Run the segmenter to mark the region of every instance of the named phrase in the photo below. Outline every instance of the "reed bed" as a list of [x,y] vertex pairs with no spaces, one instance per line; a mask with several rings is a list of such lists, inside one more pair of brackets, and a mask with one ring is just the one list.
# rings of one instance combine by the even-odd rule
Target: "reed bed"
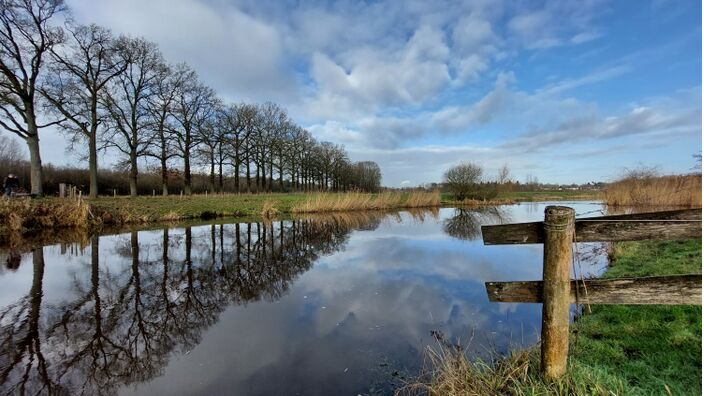
[[679,207],[702,207],[702,180],[700,175],[651,176],[627,177],[612,183],[607,186],[604,192],[604,199],[609,206],[656,206]]
[[312,213],[337,212],[367,210],[380,210],[384,209],[407,208],[438,207],[441,202],[439,192],[415,191],[409,194],[404,194],[397,192],[385,192],[378,194],[370,194],[358,192],[338,193],[325,193],[310,195],[302,203],[297,205],[292,208],[292,213]]
[[15,232],[27,230],[36,230],[46,228],[56,228],[75,227],[84,228],[89,225],[91,217],[89,205],[80,199],[70,199],[59,201],[30,203],[30,198],[24,199],[0,199],[0,224],[4,231]]

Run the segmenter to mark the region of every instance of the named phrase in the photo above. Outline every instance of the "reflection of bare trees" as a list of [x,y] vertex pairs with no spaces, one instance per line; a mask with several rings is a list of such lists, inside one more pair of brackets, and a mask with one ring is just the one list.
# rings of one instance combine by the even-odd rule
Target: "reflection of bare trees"
[[286,222],[216,225],[176,230],[164,229],[157,242],[147,245],[136,231],[108,240],[95,236],[91,238],[90,261],[85,263],[84,277],[77,273],[71,284],[71,298],[49,304],[43,301],[44,258],[42,247],[32,250],[34,268],[32,284],[26,297],[0,310],[0,392],[5,393],[48,393],[91,394],[114,393],[121,385],[146,381],[162,373],[172,352],[189,350],[199,342],[203,330],[216,323],[221,312],[231,303],[240,304],[258,300],[276,300],[286,293],[292,281],[308,269],[320,255],[335,252],[346,242],[351,229],[377,227],[382,217],[347,218],[306,218]]
[[449,235],[458,239],[471,240],[481,238],[481,226],[488,224],[501,224],[511,221],[508,214],[502,207],[483,207],[470,209],[460,208],[456,208],[452,217],[445,220],[443,227],[444,231]]

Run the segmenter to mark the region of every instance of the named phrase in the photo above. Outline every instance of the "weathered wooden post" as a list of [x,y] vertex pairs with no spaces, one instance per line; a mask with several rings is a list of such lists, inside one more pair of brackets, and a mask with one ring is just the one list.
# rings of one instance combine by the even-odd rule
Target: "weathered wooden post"
[[560,378],[566,372],[569,343],[570,276],[570,270],[572,262],[572,245],[574,241],[575,229],[575,212],[572,208],[561,206],[549,206],[545,210],[544,231],[543,297],[541,341],[541,373],[543,377],[549,380]]
[[59,186],[59,197],[61,198],[65,198],[66,196],[66,184],[64,183],[60,183]]

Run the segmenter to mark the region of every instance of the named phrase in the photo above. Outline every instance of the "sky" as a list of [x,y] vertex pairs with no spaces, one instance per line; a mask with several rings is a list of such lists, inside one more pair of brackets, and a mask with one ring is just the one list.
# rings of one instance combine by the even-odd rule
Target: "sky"
[[[344,145],[353,161],[374,160],[381,166],[384,186],[401,187],[441,181],[444,171],[455,164],[472,161],[483,166],[487,178],[494,177],[501,165],[508,164],[513,178],[522,182],[530,175],[542,182],[564,183],[614,180],[628,168],[656,165],[662,173],[690,172],[695,163],[692,155],[701,151],[702,9],[699,1],[615,1],[395,0],[367,1],[167,0],[66,0],[78,22],[102,24],[117,33],[139,35],[158,43],[168,62],[186,62],[228,102],[276,102],[287,108],[291,118],[321,140]],[[48,130],[42,133],[43,162],[76,165],[76,155],[67,154],[61,134]],[[102,156],[103,166],[110,166],[111,155]]]

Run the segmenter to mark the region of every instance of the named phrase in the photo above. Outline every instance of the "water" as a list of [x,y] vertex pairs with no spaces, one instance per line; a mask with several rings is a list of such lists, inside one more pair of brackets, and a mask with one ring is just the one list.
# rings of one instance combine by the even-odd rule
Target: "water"
[[[22,243],[4,250],[0,281],[0,393],[132,394],[149,395],[198,394],[282,395],[387,394],[421,371],[426,347],[438,347],[438,338],[458,343],[481,356],[490,350],[501,352],[535,343],[539,334],[541,305],[489,303],[484,286],[485,281],[534,280],[541,278],[542,245],[483,246],[479,225],[540,220],[546,203],[532,203],[473,211],[447,208],[434,212],[324,216],[269,223],[211,224],[86,237],[82,241],[33,247]],[[604,267],[604,256],[583,245],[578,273],[596,274]],[[598,215],[599,205],[591,203],[568,203],[579,213]]]

